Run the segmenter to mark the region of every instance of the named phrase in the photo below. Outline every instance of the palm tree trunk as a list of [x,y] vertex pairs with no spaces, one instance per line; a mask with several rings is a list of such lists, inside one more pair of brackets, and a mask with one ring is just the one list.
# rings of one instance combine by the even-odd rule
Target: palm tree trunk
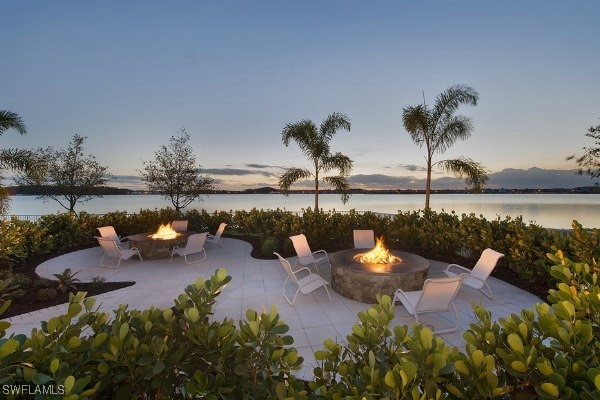
[[431,183],[432,165],[431,161],[431,157],[428,157],[427,164],[427,177],[426,181],[425,206],[425,212],[429,211],[430,207],[430,201]]
[[319,204],[318,200],[319,192],[319,181],[318,170],[316,171],[315,172],[315,212],[318,212],[319,210]]

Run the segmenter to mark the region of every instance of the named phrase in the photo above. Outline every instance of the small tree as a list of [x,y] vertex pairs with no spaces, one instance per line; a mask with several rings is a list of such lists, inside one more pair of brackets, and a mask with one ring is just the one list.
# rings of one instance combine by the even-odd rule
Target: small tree
[[[581,175],[585,174],[590,176],[592,178],[600,178],[600,124],[589,128],[585,136],[589,137],[595,140],[595,147],[583,147],[584,154],[575,160],[580,168],[578,172]],[[567,158],[568,160],[576,157],[574,155]]]
[[165,198],[170,200],[177,213],[187,206],[193,201],[200,198],[203,193],[214,188],[215,184],[214,179],[201,175],[201,165],[196,164],[196,158],[193,152],[193,148],[188,144],[190,137],[183,127],[178,132],[178,136],[171,136],[168,146],[162,145],[159,150],[155,152],[155,161],[143,161],[144,169],[140,172],[149,190],[160,193]]
[[[322,181],[331,185],[341,192],[341,198],[343,203],[347,202],[350,196],[348,192],[350,188],[347,179],[352,168],[352,159],[340,153],[331,154],[329,143],[339,129],[350,131],[351,125],[349,118],[345,115],[340,113],[333,113],[322,122],[319,129],[312,120],[304,120],[286,125],[281,134],[284,145],[288,146],[291,140],[294,140],[313,165],[313,170],[301,168],[290,168],[280,176],[279,185],[284,194],[288,192],[291,185],[301,179],[313,178],[315,186],[315,211],[319,210],[318,200],[319,192],[319,182]],[[335,169],[339,171],[338,176],[321,176],[321,173],[326,173]]]
[[456,85],[439,94],[432,109],[424,103],[419,105],[403,108],[403,124],[413,140],[420,147],[425,145],[427,153],[426,158],[427,170],[425,210],[429,210],[431,185],[431,178],[432,168],[437,165],[448,171],[454,172],[458,176],[466,178],[466,183],[472,187],[474,191],[480,191],[488,177],[483,165],[470,159],[462,157],[454,159],[433,162],[433,156],[437,153],[442,154],[458,140],[470,137],[473,126],[470,118],[462,115],[454,115],[460,104],[476,105],[479,97],[477,92],[469,86]]
[[51,199],[56,201],[69,212],[74,213],[76,204],[86,202],[95,197],[103,197],[96,189],[106,183],[108,175],[107,173],[108,167],[100,165],[93,155],[84,155],[84,142],[88,138],[75,133],[66,149],[62,148],[57,150],[51,147],[44,149],[38,149],[36,153],[39,159],[43,160],[45,170],[42,176],[29,173],[22,173],[15,179],[18,185],[40,185],[45,192],[38,197],[46,200]]

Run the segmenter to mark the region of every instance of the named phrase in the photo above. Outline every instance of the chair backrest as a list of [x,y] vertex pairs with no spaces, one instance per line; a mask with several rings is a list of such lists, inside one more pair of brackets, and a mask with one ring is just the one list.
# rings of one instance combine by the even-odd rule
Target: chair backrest
[[221,235],[222,235],[224,230],[227,225],[226,223],[221,223],[217,231],[214,236],[217,240],[220,239]]
[[97,228],[101,237],[106,238],[110,238],[114,240],[115,242],[120,243],[120,240],[113,226],[103,226],[105,227],[101,227]]
[[499,259],[505,255],[489,248],[486,248],[482,253],[479,259],[473,268],[470,275],[484,281],[489,277],[496,265]]
[[354,248],[357,249],[371,249],[375,247],[375,239],[373,230],[353,230]]
[[298,285],[299,285],[298,280],[292,269],[291,264],[284,258],[279,254],[275,252],[273,254],[277,256],[279,259],[281,265],[286,272],[289,277],[290,281],[291,280]]
[[105,256],[117,258],[121,258],[121,252],[119,247],[113,238],[105,237],[96,237],[97,240],[104,252]]
[[309,246],[305,234],[298,234],[300,235],[290,236],[291,241],[292,239],[293,246],[297,254],[300,259],[307,258],[313,258],[312,252]]
[[187,254],[191,254],[202,251],[208,234],[207,231],[203,233],[199,233],[190,235],[187,240],[185,251]]
[[173,230],[177,232],[186,232],[188,229],[188,220],[173,220],[171,225],[172,225]]
[[422,292],[415,308],[416,312],[421,312],[444,311],[448,310],[460,288],[464,277],[462,276],[453,276],[455,277],[433,278],[427,279],[424,284]]

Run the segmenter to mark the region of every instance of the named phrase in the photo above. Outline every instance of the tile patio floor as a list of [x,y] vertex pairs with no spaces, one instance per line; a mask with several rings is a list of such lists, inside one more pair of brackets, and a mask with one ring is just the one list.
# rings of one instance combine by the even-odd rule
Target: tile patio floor
[[[220,295],[215,307],[214,319],[232,318],[237,321],[243,317],[248,307],[260,311],[264,306],[268,310],[273,305],[277,305],[281,318],[290,328],[290,333],[294,338],[294,345],[305,359],[304,368],[298,375],[311,380],[315,351],[322,348],[323,341],[329,338],[345,343],[352,326],[357,320],[356,314],[371,306],[342,297],[330,288],[332,303],[321,288],[309,295],[299,295],[294,307],[289,305],[282,296],[281,291],[285,273],[277,260],[258,260],[251,257],[251,245],[241,240],[222,238],[223,248],[207,243],[206,248],[208,260],[188,266],[179,256],[172,260],[146,260],[142,263],[136,258],[122,261],[119,269],[100,268],[101,249],[97,247],[74,252],[44,262],[36,270],[40,276],[53,279],[52,274],[62,272],[67,268],[78,271],[77,278],[84,282],[99,276],[105,277],[107,281],[136,281],[134,286],[96,296],[96,304],[104,311],[112,311],[122,304],[129,304],[129,308],[171,307],[174,299],[191,283],[200,277],[209,278],[217,268],[225,267],[232,280]],[[463,349],[462,333],[474,319],[470,302],[481,303],[497,318],[505,317],[541,302],[539,298],[520,289],[491,277],[489,283],[494,293],[494,301],[490,300],[474,289],[463,287],[455,301],[460,314],[462,330],[440,336],[449,344]],[[65,305],[60,305],[7,319],[12,324],[7,333],[30,333],[32,328],[39,327],[40,322],[65,312]],[[441,313],[425,315],[421,322],[439,327],[450,326],[454,315]],[[397,305],[393,324],[414,324],[414,318],[407,313],[403,306]],[[428,277],[440,277],[447,264],[432,260]],[[330,272],[321,267],[320,272],[328,278]]]

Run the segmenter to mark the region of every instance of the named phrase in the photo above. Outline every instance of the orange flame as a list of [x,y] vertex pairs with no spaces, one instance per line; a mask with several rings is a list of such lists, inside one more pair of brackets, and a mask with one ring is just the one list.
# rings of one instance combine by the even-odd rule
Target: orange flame
[[402,259],[398,257],[393,255],[385,246],[383,237],[378,237],[380,238],[376,238],[376,243],[374,248],[367,253],[357,254],[354,258],[362,263],[379,264],[394,264],[398,263],[402,261]]
[[156,239],[162,239],[164,240],[169,239],[173,239],[179,236],[180,234],[174,230],[173,229],[171,223],[167,223],[169,224],[161,224],[158,229],[157,232],[151,235],[151,238]]

